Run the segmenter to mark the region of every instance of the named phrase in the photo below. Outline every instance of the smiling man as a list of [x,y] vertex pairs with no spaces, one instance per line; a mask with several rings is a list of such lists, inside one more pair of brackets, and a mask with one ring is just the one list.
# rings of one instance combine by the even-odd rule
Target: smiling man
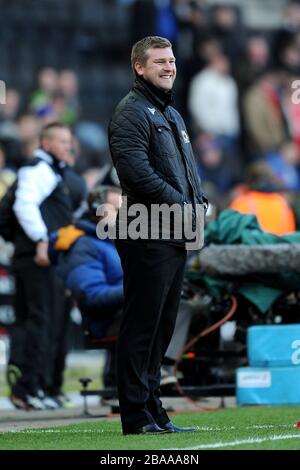
[[[191,146],[184,122],[179,113],[171,106],[173,85],[176,75],[176,65],[171,43],[167,39],[159,37],[146,37],[133,46],[131,60],[135,81],[132,90],[117,106],[109,126],[109,139],[112,158],[120,180],[124,202],[128,206],[127,229],[124,237],[124,225],[120,209],[118,222],[116,246],[120,256],[124,273],[124,311],[117,348],[117,380],[123,434],[139,434],[193,431],[193,428],[179,428],[170,421],[159,398],[160,365],[173,334],[181,293],[186,256],[186,240],[184,236],[177,236],[178,223],[170,226],[169,235],[163,234],[164,216],[154,221],[150,214],[154,205],[176,206],[182,214],[186,203],[195,211],[197,206],[203,207],[207,202],[202,193]],[[144,224],[150,229],[151,235],[145,238],[133,236],[130,228],[134,210],[137,206],[147,208]],[[194,216],[192,223],[198,227]],[[139,216],[139,223],[143,225],[143,221]]]

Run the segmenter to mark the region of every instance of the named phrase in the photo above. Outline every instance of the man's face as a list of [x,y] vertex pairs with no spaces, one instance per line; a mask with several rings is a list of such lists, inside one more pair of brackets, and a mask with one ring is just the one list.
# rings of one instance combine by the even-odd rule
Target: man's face
[[49,136],[44,138],[42,142],[42,146],[45,151],[51,153],[56,156],[58,160],[64,161],[68,162],[70,158],[72,147],[72,136],[71,132],[67,129],[54,128]]
[[151,83],[159,89],[164,91],[168,91],[172,89],[175,80],[176,74],[175,58],[172,50],[169,46],[165,48],[149,48],[147,52],[148,58],[145,66],[137,62],[135,66],[136,71],[139,76],[143,76],[144,79]]

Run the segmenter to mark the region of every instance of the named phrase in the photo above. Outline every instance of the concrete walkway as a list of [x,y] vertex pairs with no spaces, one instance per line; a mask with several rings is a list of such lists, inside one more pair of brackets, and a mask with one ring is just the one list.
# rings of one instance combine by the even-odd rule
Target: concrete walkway
[[[100,406],[98,397],[88,397],[89,411],[93,416],[86,416],[83,412],[83,404],[70,409],[47,410],[37,411],[7,410],[1,410],[0,415],[0,432],[15,431],[25,429],[41,428],[59,426],[84,422],[95,422],[98,420],[108,419],[119,420],[119,414],[112,414],[110,406]],[[184,412],[199,413],[213,409],[218,409],[220,406],[220,398],[208,398],[197,402],[197,405],[191,403],[184,398],[178,397],[167,398],[162,398],[163,404],[170,414],[179,414]],[[228,396],[225,400],[225,407],[236,407],[235,398]],[[95,405],[95,400],[97,400],[99,404]]]

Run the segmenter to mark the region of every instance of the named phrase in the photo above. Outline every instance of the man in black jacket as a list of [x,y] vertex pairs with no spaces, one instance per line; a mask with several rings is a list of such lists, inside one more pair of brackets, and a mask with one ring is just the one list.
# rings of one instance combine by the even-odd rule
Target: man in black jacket
[[[185,206],[192,207],[196,239],[201,227],[197,226],[196,212],[202,209],[207,202],[202,193],[191,146],[185,125],[179,113],[170,105],[172,101],[172,89],[176,74],[175,60],[170,41],[159,37],[146,37],[133,46],[131,60],[136,79],[132,90],[118,105],[112,117],[109,127],[109,139],[112,158],[122,187],[123,207],[126,201],[128,209],[126,231],[124,236],[124,220],[120,210],[116,244],[124,271],[124,283],[125,303],[117,350],[117,379],[123,434],[139,434],[192,431],[194,428],[178,428],[171,422],[159,399],[160,365],[173,333],[180,298],[187,251],[187,236],[177,233],[179,227],[175,216],[168,233],[163,230],[167,227],[163,216],[154,221],[149,212],[156,205],[166,204],[169,208],[175,204],[181,215]],[[147,210],[147,216],[140,220],[140,225],[148,226],[140,238],[132,234],[133,220],[132,211],[137,203]]]

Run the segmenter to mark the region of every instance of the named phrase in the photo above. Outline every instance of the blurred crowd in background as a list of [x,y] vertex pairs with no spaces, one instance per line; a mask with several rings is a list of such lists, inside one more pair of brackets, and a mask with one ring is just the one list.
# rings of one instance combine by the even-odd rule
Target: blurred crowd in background
[[[32,8],[33,30],[47,18],[57,24],[57,35],[49,28],[43,30],[44,42],[48,40],[49,59],[43,42],[31,45],[32,53],[39,57],[31,71],[31,78],[21,84],[16,77],[23,61],[14,62],[14,74],[11,78],[4,68],[2,80],[6,77],[6,104],[0,106],[0,198],[14,178],[15,171],[32,156],[41,127],[49,122],[58,121],[71,125],[74,131],[74,163],[76,170],[83,174],[90,190],[111,165],[106,134],[107,123],[116,102],[130,87],[132,76],[129,65],[129,52],[133,42],[148,34],[167,36],[173,42],[178,68],[175,105],[184,114],[194,149],[199,171],[212,206],[218,211],[228,206],[232,200],[248,189],[249,173],[259,173],[266,182],[257,185],[283,192],[295,210],[297,228],[299,224],[299,205],[297,195],[300,188],[300,106],[290,98],[295,91],[291,84],[300,77],[300,3],[296,0],[285,3],[280,24],[266,30],[247,27],[242,8],[244,1],[231,5],[197,0],[135,0],[73,2],[77,20],[73,30],[67,28],[68,22],[62,22],[62,12],[67,17],[67,6],[72,4],[66,0],[61,12],[54,13],[55,0],[49,1],[44,0],[39,7],[43,4],[45,18],[37,16],[36,22]],[[120,28],[121,44],[112,37],[116,33],[111,29],[111,51],[107,42],[101,49],[101,36],[95,36],[91,18],[108,15],[107,23],[115,8],[116,13],[126,12],[122,25],[126,22],[128,29],[125,42]],[[102,75],[115,84],[106,90],[100,85]],[[58,44],[59,28],[64,30],[69,42]],[[89,8],[89,18],[82,17],[83,26],[79,19],[83,3],[87,4],[83,13]],[[29,32],[21,28],[19,17],[16,31],[23,33],[25,42]],[[111,101],[98,101],[101,94],[110,95]],[[20,38],[16,45],[16,60],[20,47]],[[254,167],[257,162],[264,163],[258,170]],[[1,32],[6,41],[8,33]],[[51,43],[57,52],[50,51]],[[10,22],[14,18],[12,9]],[[270,182],[270,171],[274,177]]]

